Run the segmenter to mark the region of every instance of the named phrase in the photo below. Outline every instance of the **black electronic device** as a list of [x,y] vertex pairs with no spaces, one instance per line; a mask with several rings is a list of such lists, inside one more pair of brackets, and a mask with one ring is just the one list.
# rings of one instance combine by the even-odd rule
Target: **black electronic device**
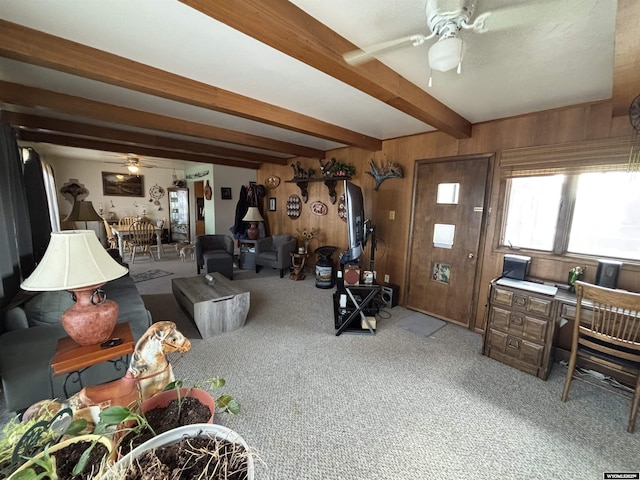
[[503,261],[503,266],[502,277],[504,277],[519,280],[525,280],[528,273],[531,260],[531,257],[527,256],[506,254]]
[[122,344],[123,342],[122,338],[114,337],[100,344],[101,349],[102,348],[111,348]]
[[599,260],[596,275],[595,284],[607,288],[616,289],[617,285],[620,268],[622,264],[621,262],[606,260]]

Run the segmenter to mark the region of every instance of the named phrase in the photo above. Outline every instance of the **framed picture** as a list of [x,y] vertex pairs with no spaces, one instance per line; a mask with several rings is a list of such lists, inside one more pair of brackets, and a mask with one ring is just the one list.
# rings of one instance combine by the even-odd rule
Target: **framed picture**
[[221,187],[221,198],[227,200],[227,199],[230,200],[232,199],[232,189],[229,187]]
[[145,195],[142,175],[134,175],[110,172],[102,172],[103,194],[105,196],[123,196],[144,197]]
[[268,210],[271,211],[276,211],[276,198],[274,197],[270,197],[269,199],[269,203]]

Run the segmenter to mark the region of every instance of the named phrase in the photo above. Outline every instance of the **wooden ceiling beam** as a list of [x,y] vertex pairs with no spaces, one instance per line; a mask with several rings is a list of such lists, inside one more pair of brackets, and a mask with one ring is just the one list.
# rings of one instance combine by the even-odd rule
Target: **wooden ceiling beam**
[[347,64],[341,55],[358,48],[287,0],[179,0],[187,5],[219,21],[356,88],[456,138],[469,138],[471,134],[471,123],[442,103],[377,60],[355,67]]
[[640,18],[640,3],[636,0],[618,0],[616,24],[614,66],[613,89],[613,116],[627,115],[632,101],[636,96],[640,95],[640,35],[638,31],[638,22]]
[[173,118],[124,107],[117,106],[84,98],[4,81],[0,81],[0,102],[36,108],[44,108],[53,110],[58,112],[120,124],[178,134],[248,146],[291,155],[314,158],[324,158],[324,151],[317,149],[276,140],[213,126]]
[[221,147],[214,145],[136,132],[53,118],[14,112],[4,110],[0,113],[0,117],[7,123],[15,127],[32,131],[41,131],[56,134],[65,134],[97,140],[103,140],[135,146],[150,147],[170,151],[176,151],[217,156],[226,158],[247,160],[251,161],[284,165],[288,163],[288,159],[254,152],[250,152]]
[[200,163],[224,165],[258,170],[260,167],[260,163],[197,154],[184,152],[169,151],[160,149],[140,146],[135,146],[78,137],[42,132],[37,132],[28,130],[18,129],[18,139],[24,141],[30,142],[47,143],[70,147],[105,151],[168,159],[181,160]]
[[53,69],[137,91],[180,102],[240,117],[348,145],[357,146],[370,151],[379,151],[382,147],[381,140],[289,110],[228,91],[103,51],[0,19],[0,55],[17,60]]

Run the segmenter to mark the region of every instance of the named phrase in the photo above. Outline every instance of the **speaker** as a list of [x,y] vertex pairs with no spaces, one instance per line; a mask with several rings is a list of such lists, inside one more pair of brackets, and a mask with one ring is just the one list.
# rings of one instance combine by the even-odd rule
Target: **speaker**
[[595,284],[606,288],[615,289],[617,288],[618,277],[620,268],[623,263],[619,262],[606,260],[599,260],[596,275]]
[[396,285],[388,284],[390,285],[385,285],[381,286],[381,291],[380,295],[383,303],[386,308],[391,308],[398,305],[399,287]]

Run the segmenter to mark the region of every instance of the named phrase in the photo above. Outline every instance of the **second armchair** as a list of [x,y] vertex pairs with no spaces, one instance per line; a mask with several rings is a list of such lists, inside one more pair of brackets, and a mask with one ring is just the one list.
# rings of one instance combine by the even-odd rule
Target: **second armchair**
[[294,237],[287,235],[272,235],[274,236],[264,238],[257,241],[255,249],[256,261],[256,273],[258,270],[258,266],[265,266],[280,269],[280,278],[283,278],[284,270],[291,266],[291,253],[295,250],[297,242]]

